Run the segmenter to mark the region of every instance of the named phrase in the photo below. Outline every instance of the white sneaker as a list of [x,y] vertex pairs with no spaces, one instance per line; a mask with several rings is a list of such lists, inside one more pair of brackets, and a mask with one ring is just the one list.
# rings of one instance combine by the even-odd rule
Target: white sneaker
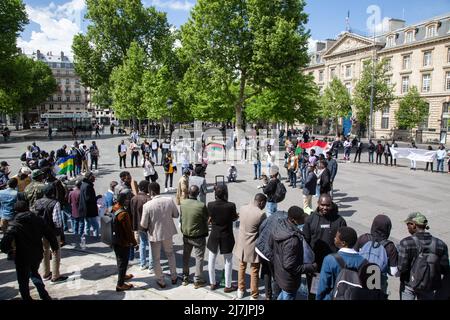
[[242,299],[245,293],[245,291],[238,289],[237,292],[237,297],[238,299]]
[[168,191],[168,188],[165,188],[165,193],[169,192]]
[[144,266],[146,265],[140,267],[141,270],[145,270],[148,269],[148,266]]
[[150,271],[148,271],[150,275],[154,275],[155,273],[153,268],[149,268],[148,270]]

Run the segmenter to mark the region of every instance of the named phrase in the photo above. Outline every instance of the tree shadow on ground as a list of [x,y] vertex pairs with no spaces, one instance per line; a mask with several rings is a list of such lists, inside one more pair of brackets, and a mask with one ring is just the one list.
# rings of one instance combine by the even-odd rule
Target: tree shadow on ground
[[339,211],[339,215],[345,217],[350,217],[357,211],[355,210],[345,210],[343,211]]
[[11,287],[7,286],[9,287],[2,287],[0,291],[0,300],[8,300],[16,298],[16,297],[19,293],[19,291],[17,288]]
[[100,263],[95,263],[95,264],[89,267],[85,268],[81,270],[81,278],[85,280],[89,280],[93,281],[101,279],[107,278],[115,274],[117,274],[117,266],[115,265],[100,265]]
[[342,202],[351,202],[358,201],[359,199],[359,197],[347,197],[339,199],[338,200],[337,202],[341,203]]
[[0,286],[13,281],[16,281],[17,278],[15,270],[11,270],[13,271],[4,272],[0,273]]
[[88,294],[84,295],[72,296],[65,297],[60,300],[123,300],[125,297],[125,292],[117,292],[114,290],[100,290],[95,294],[88,295]]
[[333,199],[337,198],[346,197],[347,195],[347,193],[343,193],[335,192],[333,194]]

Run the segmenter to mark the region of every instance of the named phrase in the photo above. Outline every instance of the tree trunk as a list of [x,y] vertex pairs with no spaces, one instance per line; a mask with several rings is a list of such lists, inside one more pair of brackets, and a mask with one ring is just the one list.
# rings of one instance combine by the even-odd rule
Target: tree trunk
[[338,119],[336,116],[335,121],[335,135],[338,135],[339,134],[339,130]]
[[236,123],[235,128],[237,132],[237,138],[239,142],[241,138],[240,135],[240,129],[243,129],[243,107],[245,100],[244,93],[245,95],[246,78],[246,74],[245,70],[242,70],[241,73],[240,83],[239,96],[238,101],[235,107],[236,117]]
[[164,124],[164,120],[163,117],[160,121],[160,125],[159,136],[159,140],[161,140],[163,131]]

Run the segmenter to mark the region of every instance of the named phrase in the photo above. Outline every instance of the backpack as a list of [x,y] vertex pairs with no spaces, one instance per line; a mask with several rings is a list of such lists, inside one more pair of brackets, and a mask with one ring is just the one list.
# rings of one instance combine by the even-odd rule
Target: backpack
[[48,226],[54,231],[55,231],[56,236],[60,234],[55,225],[53,219],[53,211],[57,201],[52,199],[41,198],[36,201],[34,205],[34,211],[36,212],[37,216],[43,219],[44,223]]
[[272,200],[277,203],[278,203],[284,200],[285,199],[286,191],[287,193],[285,186],[279,181],[278,180],[275,192],[272,197]]
[[27,160],[26,157],[26,153],[25,152],[20,156],[20,160],[22,161],[26,161]]
[[359,250],[359,254],[369,261],[369,262],[377,264],[379,266],[382,273],[388,273],[388,260],[387,253],[385,247],[390,241],[384,240],[380,242],[374,241],[371,235],[369,233],[369,241]]
[[433,237],[430,245],[424,246],[422,245],[417,237],[413,236],[412,238],[417,246],[419,252],[411,265],[409,285],[414,291],[431,291],[437,289],[435,285],[436,284],[441,282],[440,273],[440,259],[436,254],[437,240]]
[[364,261],[358,269],[348,268],[344,260],[338,253],[332,255],[336,260],[340,266],[341,269],[336,279],[335,286],[332,293],[332,300],[351,300],[352,291],[356,288],[363,288],[360,278],[359,269],[365,264]]
[[100,220],[101,224],[101,241],[107,245],[111,247],[113,247],[118,241],[116,226],[116,222],[117,216],[121,213],[125,211],[125,210],[121,208],[115,212],[102,216]]

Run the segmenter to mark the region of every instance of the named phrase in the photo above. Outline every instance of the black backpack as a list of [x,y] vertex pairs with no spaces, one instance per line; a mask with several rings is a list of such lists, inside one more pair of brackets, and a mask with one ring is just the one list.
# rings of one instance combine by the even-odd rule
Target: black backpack
[[56,200],[44,198],[41,198],[36,201],[34,205],[34,211],[36,212],[37,216],[43,219],[45,224],[51,228],[55,233],[57,235],[61,234],[60,233],[59,231],[56,227],[53,220],[53,211],[55,206],[57,202]]
[[340,266],[340,271],[336,279],[335,285],[332,294],[332,300],[351,300],[352,298],[353,290],[358,289],[362,289],[363,287],[360,277],[360,270],[363,265],[367,264],[367,261],[365,260],[358,269],[348,268],[344,260],[338,253],[332,255],[336,260]]
[[275,192],[272,197],[272,200],[277,203],[278,203],[284,200],[285,198],[286,192],[287,192],[285,187],[284,184],[279,181],[278,180]]
[[113,247],[118,241],[116,225],[116,222],[117,216],[126,210],[122,209],[123,208],[120,209],[110,214],[105,214],[105,215],[101,217],[101,241],[107,245],[111,247]]
[[440,267],[440,258],[436,254],[437,240],[433,237],[430,244],[431,245],[423,246],[417,237],[412,237],[419,251],[412,264],[410,272],[409,286],[415,291],[419,292],[423,291],[425,292],[435,290],[440,288],[441,281],[440,274],[441,276]]
[[27,160],[26,157],[26,153],[25,152],[21,155],[20,160],[22,161],[26,161]]

